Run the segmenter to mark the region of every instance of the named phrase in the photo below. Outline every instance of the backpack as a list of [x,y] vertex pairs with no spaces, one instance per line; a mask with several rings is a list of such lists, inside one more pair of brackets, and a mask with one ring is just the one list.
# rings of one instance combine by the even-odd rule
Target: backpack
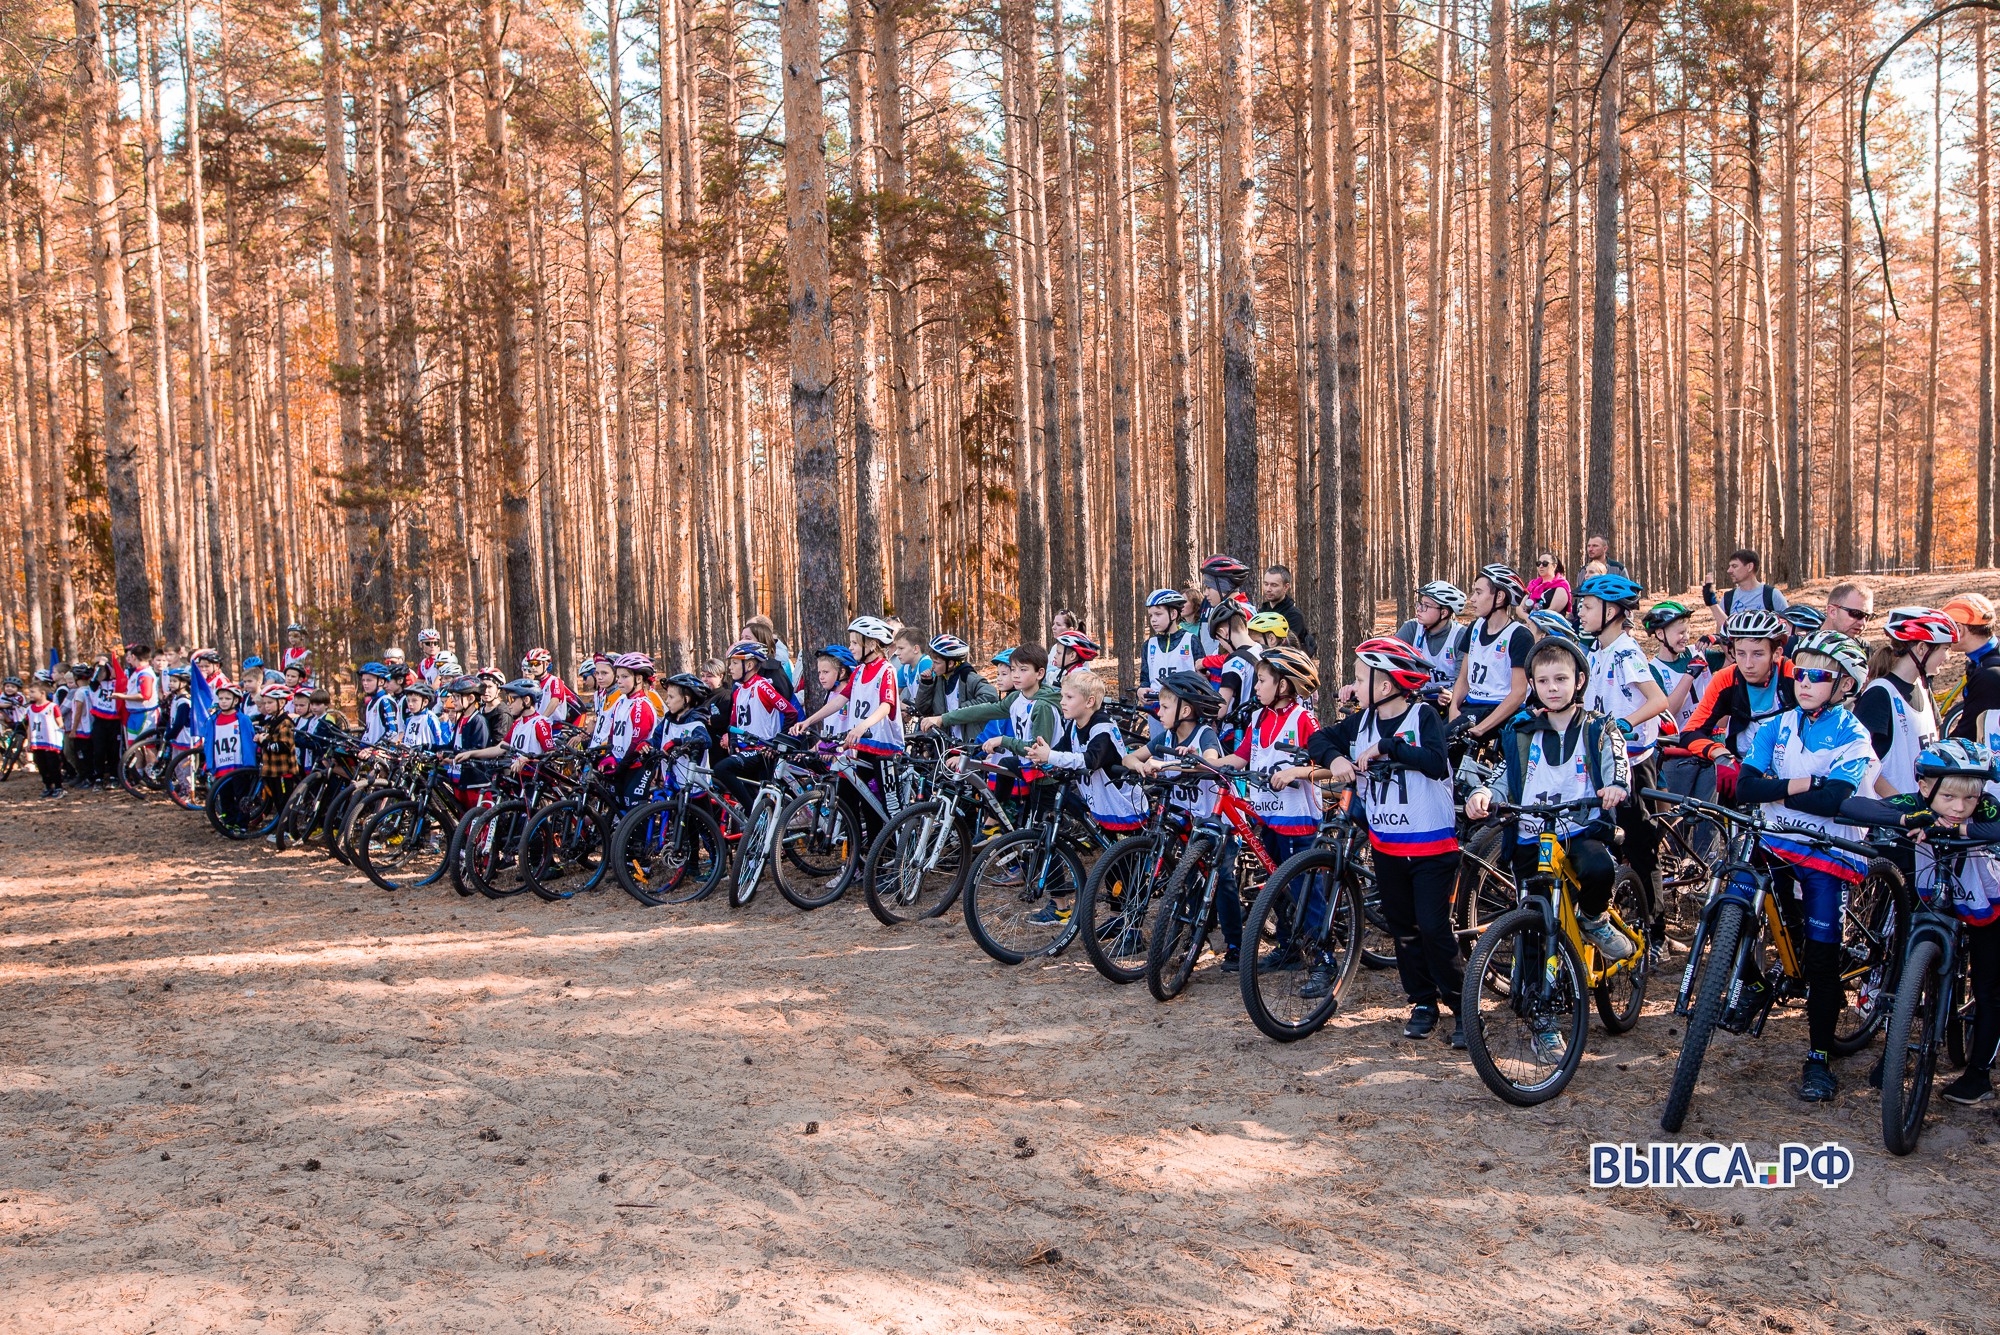
[[[1774,586],[1767,580],[1761,583],[1762,610],[1776,612]],[[1724,591],[1720,601],[1725,620],[1735,611],[1734,600],[1739,591],[1732,587]]]

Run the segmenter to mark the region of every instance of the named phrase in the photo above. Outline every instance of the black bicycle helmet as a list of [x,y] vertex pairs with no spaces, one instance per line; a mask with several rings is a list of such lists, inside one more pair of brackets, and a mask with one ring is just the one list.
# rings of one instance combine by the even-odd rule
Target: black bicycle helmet
[[1158,688],[1164,693],[1171,694],[1191,707],[1200,718],[1218,718],[1226,706],[1224,698],[1202,673],[1186,669],[1179,669],[1166,674]]
[[677,686],[688,694],[690,698],[697,701],[705,697],[709,692],[709,687],[703,679],[693,673],[681,672],[668,677],[662,686]]

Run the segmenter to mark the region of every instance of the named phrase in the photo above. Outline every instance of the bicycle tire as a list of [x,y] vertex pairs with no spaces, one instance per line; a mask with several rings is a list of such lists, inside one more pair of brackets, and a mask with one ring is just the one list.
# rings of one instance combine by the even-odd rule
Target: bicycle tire
[[1639,948],[1631,968],[1614,976],[1614,980],[1592,988],[1592,997],[1606,1033],[1621,1034],[1633,1029],[1642,1014],[1650,972],[1648,956],[1651,934],[1651,920],[1646,911],[1645,887],[1638,874],[1628,866],[1621,866],[1614,881],[1611,903],[1621,919],[1647,940]]
[[212,827],[225,838],[241,842],[267,831],[275,819],[269,812],[269,793],[260,775],[253,769],[241,769],[224,775],[220,781],[211,787],[205,809]]
[[332,795],[320,813],[316,841],[325,852],[336,860],[345,863],[350,861],[341,845],[340,834],[348,808],[359,792],[351,781]]
[[1078,935],[1094,967],[1107,980],[1125,986],[1145,978],[1149,922],[1159,890],[1162,836],[1142,833],[1121,839],[1095,861],[1086,880],[1075,911],[1079,919]]
[[410,797],[409,793],[399,788],[384,787],[372,789],[358,795],[349,802],[341,823],[339,841],[345,856],[343,860],[359,869],[360,859],[358,839],[368,820],[386,805]]
[[1453,911],[1454,924],[1460,935],[1476,939],[1490,923],[1519,905],[1516,887],[1507,871],[1510,852],[1505,841],[1505,827],[1496,821],[1475,825],[1464,844],[1469,856],[1461,859]]
[[489,807],[473,807],[463,815],[454,829],[446,857],[447,874],[456,893],[462,897],[469,897],[479,892],[468,871],[468,840],[476,826],[481,823]]
[[[1566,935],[1557,931],[1550,942],[1548,926],[1540,907],[1530,903],[1492,922],[1475,944],[1469,960],[1459,1004],[1470,1061],[1488,1089],[1512,1106],[1527,1107],[1545,1103],[1561,1094],[1579,1068],[1587,1041],[1589,1007],[1583,963]],[[1545,972],[1552,963],[1568,981],[1566,1046],[1560,1060],[1550,1065],[1547,1077],[1525,1084],[1514,1079],[1501,1063],[1507,1059],[1494,1052],[1487,1024],[1488,1000],[1494,1012],[1521,1016],[1521,1008],[1542,990],[1525,982],[1529,970],[1549,981]],[[1488,975],[1509,979],[1507,986],[1487,988]],[[1546,1060],[1522,1064],[1538,1069]]]
[[318,772],[309,772],[292,790],[280,812],[276,830],[278,851],[283,852],[296,843],[309,825],[311,814],[319,802],[324,780]]
[[1834,1056],[1846,1056],[1863,1049],[1886,1024],[1899,984],[1903,942],[1908,924],[1900,872],[1887,859],[1874,859],[1866,875],[1850,897],[1848,909],[1842,916],[1841,971],[1844,1005],[1829,1049]]
[[[1213,864],[1220,842],[1210,833],[1192,835],[1165,889],[1149,941],[1146,980],[1149,990],[1157,1001],[1171,1001],[1185,989],[1207,940],[1212,905],[1208,901],[1210,876],[1219,870]],[[1201,876],[1199,896],[1195,894],[1195,874]]]
[[[911,921],[941,916],[957,902],[972,864],[972,821],[952,804],[936,798],[907,807],[886,825],[869,849],[862,876],[864,896],[872,914],[885,925],[894,926]],[[903,843],[913,842],[912,853],[921,854],[932,867],[915,871],[915,883]],[[936,840],[935,857],[924,845]]]
[[745,830],[738,842],[731,868],[730,904],[733,910],[747,907],[752,900],[768,862],[770,825],[776,816],[776,803],[760,794],[745,822]]
[[[975,861],[966,881],[962,902],[968,932],[987,955],[1003,964],[1016,965],[1028,959],[1054,955],[1071,937],[1074,900],[1066,917],[1056,900],[1080,891],[1085,875],[1075,852],[1059,841],[1053,846],[1051,867],[1036,866],[1034,855],[1044,836],[1041,830],[1029,827],[990,840]],[[1046,909],[1052,920],[1038,921]]]
[[[1364,930],[1359,902],[1348,876],[1332,874],[1346,870],[1344,856],[1334,848],[1314,847],[1294,855],[1270,874],[1247,915],[1239,951],[1239,984],[1247,1013],[1261,1033],[1278,1042],[1294,1042],[1318,1032],[1334,1015],[1360,961],[1358,946]],[[1300,989],[1298,1000],[1314,1003],[1295,1019],[1278,1014],[1273,1004],[1285,984],[1311,972],[1305,950],[1323,953],[1335,942],[1344,943],[1326,996],[1308,999]],[[1318,942],[1303,948],[1297,940],[1303,906],[1290,887],[1303,876],[1316,871],[1328,874],[1327,927]],[[1260,947],[1267,936],[1276,943],[1268,956]],[[1276,926],[1289,919],[1289,929]]]
[[523,830],[518,858],[527,887],[546,902],[559,902],[598,888],[606,871],[609,840],[608,821],[604,810],[581,798],[574,797],[543,806],[532,815]]
[[[10,733],[5,741],[0,743],[0,782],[7,781],[19,763],[22,755],[27,749],[23,733]],[[123,777],[122,762],[121,764],[121,782]]]
[[[129,795],[136,799],[144,799],[153,787],[146,776],[158,761],[159,751],[157,744],[143,737],[126,745],[121,751],[118,768],[120,786]],[[5,778],[4,773],[0,771],[0,778]]]
[[712,893],[728,866],[721,831],[709,813],[690,802],[683,807],[681,819],[667,829],[676,799],[658,798],[642,804],[624,815],[613,829],[609,859],[616,881],[633,899],[649,908],[700,900]]
[[772,877],[780,893],[795,907],[807,912],[828,906],[840,898],[859,872],[863,851],[860,819],[852,804],[830,789],[820,788],[796,796],[779,808],[777,849],[771,863]]
[[[416,797],[387,805],[369,818],[358,840],[357,864],[374,884],[390,892],[429,885],[443,873],[443,861],[453,830],[427,802]],[[403,872],[413,858],[419,859],[415,865],[416,875],[390,876],[390,872]]]
[[168,793],[175,805],[186,811],[205,811],[208,787],[208,778],[205,768],[205,761],[199,749],[192,749],[177,756],[169,772]]
[[[467,875],[479,893],[496,900],[524,893],[530,888],[519,867],[519,844],[530,814],[524,800],[513,800],[487,808],[481,825],[467,836]],[[510,868],[515,873],[510,881],[501,879]]]
[[1935,1032],[1938,1008],[1947,989],[1941,965],[1942,949],[1937,940],[1919,940],[1904,962],[1891,1014],[1887,1023],[1881,1090],[1881,1119],[1885,1148],[1901,1157],[1917,1149],[1936,1071],[1939,1044]]
[[1737,958],[1746,912],[1741,903],[1727,902],[1718,908],[1701,965],[1695,1001],[1689,1012],[1681,1049],[1659,1125],[1667,1132],[1678,1132],[1685,1121],[1709,1042],[1719,1023],[1737,965]]

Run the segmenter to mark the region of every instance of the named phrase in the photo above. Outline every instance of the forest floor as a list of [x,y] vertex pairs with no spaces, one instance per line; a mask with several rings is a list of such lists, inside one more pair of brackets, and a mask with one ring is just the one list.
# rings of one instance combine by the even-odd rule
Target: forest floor
[[44,804],[18,775],[0,798],[0,1332],[53,1332],[1176,1331],[1438,1332],[1991,1330],[2000,1293],[2000,1231],[1993,1227],[1996,1113],[1937,1105],[1917,1155],[1887,1156],[1862,1056],[1843,1062],[1840,1099],[1815,1109],[1794,1101],[1803,1019],[1782,1012],[1759,1039],[1718,1039],[1684,1139],[1846,1145],[1856,1170],[1839,1188],[1593,1191],[1586,1178],[1591,1141],[1651,1141],[1678,1040],[1665,985],[1627,1036],[1592,1031],[1587,1062],[1564,1097],[1535,1111],[1504,1107],[1441,1039],[1405,1042],[1394,972],[1363,972],[1333,1025],[1297,1046],[1269,1043],[1247,1023],[1233,979],[1205,966],[1184,998],[1165,1007],[1069,958],[1008,970],[982,956],[955,918],[889,931],[852,900],[803,916],[770,891],[736,914],[721,902],[647,911],[613,890],[562,905],[458,899],[447,889],[388,895],[317,855],[222,843],[198,816],[102,794]]

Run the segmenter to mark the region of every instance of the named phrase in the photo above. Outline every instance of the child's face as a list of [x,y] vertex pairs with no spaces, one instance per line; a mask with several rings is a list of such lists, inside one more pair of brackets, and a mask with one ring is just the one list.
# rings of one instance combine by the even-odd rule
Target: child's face
[[1373,706],[1379,706],[1389,701],[1396,693],[1397,688],[1392,678],[1365,665],[1359,668],[1359,680],[1365,697]]
[[[1796,700],[1800,707],[1810,712],[1822,709],[1835,700],[1842,687],[1844,676],[1823,660],[1816,660],[1800,667],[1805,670],[1796,678],[1794,689]],[[1816,675],[1828,672],[1834,672],[1833,680],[1813,682],[1805,673],[1809,671]]]
[[[316,718],[324,715],[330,707],[328,702],[309,700],[307,704],[307,711],[310,716]],[[451,697],[451,701],[455,704],[459,702],[462,697]]]
[[1166,634],[1175,620],[1173,609],[1165,606],[1156,606],[1148,609],[1148,624],[1150,632],[1154,634]]
[[279,711],[282,703],[278,698],[271,696],[264,696],[259,698],[259,711],[266,716],[276,715]]
[[840,665],[834,660],[821,658],[816,661],[817,675],[821,691],[832,691],[840,680]]
[[858,632],[850,632],[847,641],[849,650],[860,660],[866,660],[869,644]]
[[237,709],[239,701],[235,693],[230,691],[220,691],[215,694],[215,706],[218,712],[225,713],[232,713]]
[[921,657],[921,647],[899,639],[893,646],[893,651],[898,662],[906,666],[915,665]]
[[1663,628],[1658,638],[1668,653],[1677,655],[1685,649],[1688,639],[1688,623],[1685,618],[1673,622]]
[[1469,596],[1469,606],[1474,615],[1482,617],[1490,615],[1495,609],[1497,594],[1493,585],[1483,577],[1474,581]]
[[1186,711],[1186,707],[1180,699],[1169,691],[1163,690],[1159,696],[1159,719],[1163,727],[1171,731],[1179,727]]
[[1066,685],[1061,690],[1060,706],[1063,716],[1073,722],[1081,723],[1087,721],[1094,711],[1094,704],[1084,691],[1074,686]]
[[665,703],[669,712],[678,714],[686,710],[691,704],[686,692],[679,686],[670,684],[665,688],[664,695]]
[[1961,825],[1970,819],[1977,808],[1982,790],[1968,784],[1962,785],[1950,779],[1938,780],[1937,789],[1929,800],[1929,805],[1944,824]]
[[29,704],[40,704],[45,703],[47,697],[44,689],[40,683],[29,683],[24,688],[24,695]]
[[362,673],[360,677],[360,689],[363,695],[372,694],[380,690],[383,684],[381,679],[370,673]]
[[1774,664],[1774,650],[1771,641],[1759,639],[1746,639],[1733,642],[1732,656],[1737,667],[1747,681],[1754,685],[1762,685],[1770,679]]
[[1577,618],[1579,630],[1588,635],[1596,635],[1603,629],[1606,619],[1607,604],[1597,597],[1585,596],[1577,599]]
[[638,679],[635,673],[623,668],[615,668],[613,675],[616,687],[620,692],[630,695],[636,690]]
[[1566,710],[1573,703],[1577,688],[1577,676],[1575,665],[1566,658],[1546,658],[1535,666],[1534,685],[1537,696],[1544,708],[1554,711]]
[[1279,683],[1274,673],[1267,667],[1260,664],[1255,673],[1255,694],[1259,704],[1267,708],[1275,707],[1279,690]]
[[1026,661],[1017,661],[1010,664],[1011,682],[1012,689],[1024,693],[1031,693],[1038,687],[1041,677],[1041,671]]
[[745,679],[750,664],[750,660],[739,658],[731,658],[728,662],[728,669],[731,681],[740,683]]
[[1426,631],[1435,630],[1449,615],[1448,609],[1428,597],[1418,599],[1415,611],[1415,618]]
[[529,697],[509,693],[503,696],[502,703],[503,708],[510,718],[517,718],[526,712],[529,707]]

